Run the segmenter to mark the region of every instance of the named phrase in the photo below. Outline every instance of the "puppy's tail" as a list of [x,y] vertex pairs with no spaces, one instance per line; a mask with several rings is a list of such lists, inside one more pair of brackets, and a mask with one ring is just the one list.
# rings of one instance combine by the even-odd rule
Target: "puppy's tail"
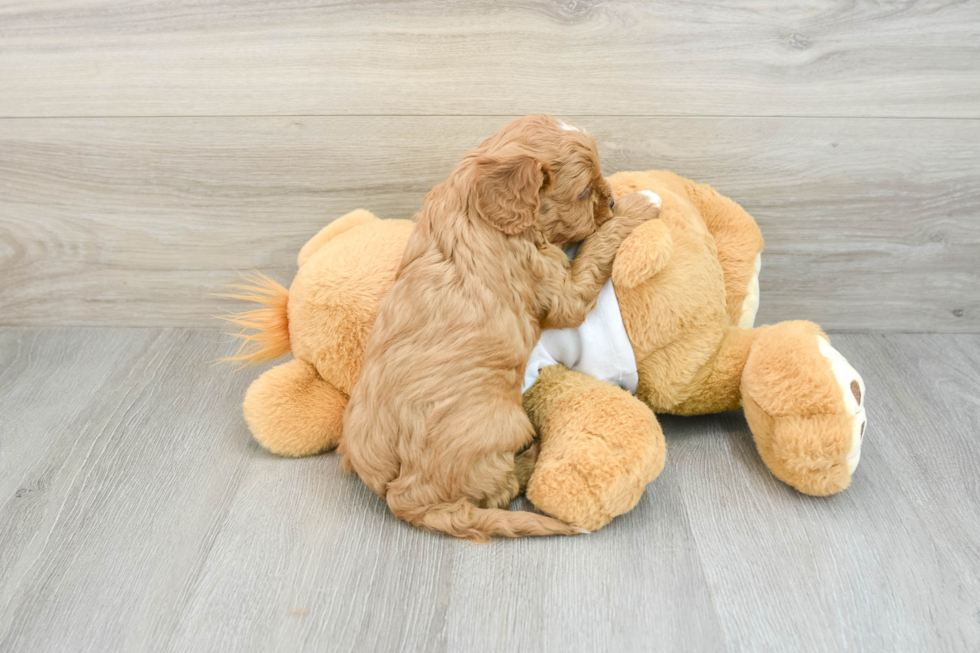
[[529,512],[479,508],[464,499],[451,503],[443,503],[403,510],[397,498],[389,494],[387,498],[392,511],[396,516],[425,530],[479,542],[486,542],[492,537],[516,538],[529,536],[574,535],[588,532],[582,529],[545,515]]
[[223,296],[257,303],[265,307],[223,317],[224,320],[243,328],[239,333],[231,334],[242,341],[236,354],[222,359],[228,362],[238,363],[245,366],[259,364],[273,360],[288,353],[291,349],[288,322],[287,309],[289,292],[285,287],[263,274],[256,272],[245,278],[246,283],[230,286],[237,292]]

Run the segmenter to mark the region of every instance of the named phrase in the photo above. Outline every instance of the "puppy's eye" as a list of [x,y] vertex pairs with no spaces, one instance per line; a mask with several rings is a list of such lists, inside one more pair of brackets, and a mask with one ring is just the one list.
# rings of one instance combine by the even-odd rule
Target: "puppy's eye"
[[587,199],[590,195],[592,190],[592,186],[590,183],[579,195],[577,199],[581,201]]

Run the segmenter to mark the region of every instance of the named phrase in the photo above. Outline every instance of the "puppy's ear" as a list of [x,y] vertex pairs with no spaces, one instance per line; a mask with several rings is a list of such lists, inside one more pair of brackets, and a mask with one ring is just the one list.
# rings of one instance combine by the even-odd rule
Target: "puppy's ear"
[[539,192],[549,179],[545,164],[534,157],[522,152],[501,152],[481,156],[475,161],[474,184],[474,208],[486,221],[505,234],[515,235],[532,226],[538,214],[540,201]]

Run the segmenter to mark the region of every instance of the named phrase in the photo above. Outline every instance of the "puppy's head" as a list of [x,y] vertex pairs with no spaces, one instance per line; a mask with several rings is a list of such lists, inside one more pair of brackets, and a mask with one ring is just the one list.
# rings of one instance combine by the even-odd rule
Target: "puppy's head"
[[611,217],[611,189],[602,176],[595,141],[590,135],[551,116],[538,114],[524,117],[513,121],[471,153],[473,165],[472,188],[473,207],[482,218],[505,234],[514,235],[533,228],[541,232],[547,240],[560,245],[581,240],[593,233],[600,224]]

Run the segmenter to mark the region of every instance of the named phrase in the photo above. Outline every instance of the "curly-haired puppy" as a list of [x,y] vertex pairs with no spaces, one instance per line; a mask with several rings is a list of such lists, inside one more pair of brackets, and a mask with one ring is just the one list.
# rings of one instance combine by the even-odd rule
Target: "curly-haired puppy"
[[[642,221],[658,216],[658,208],[639,193],[619,200],[613,217],[610,187],[602,177],[594,138],[548,115],[534,115],[515,120],[464,157],[445,182],[428,192],[392,289],[382,303],[366,351],[362,375],[351,396],[344,418],[343,462],[388,503],[395,516],[424,529],[473,540],[582,532],[545,514],[503,510],[518,493],[514,454],[530,444],[535,433],[521,405],[521,387],[525,366],[543,328],[577,327],[595,304],[600,288],[610,276],[613,258],[621,241]],[[576,258],[570,264],[561,245],[584,240]]]

